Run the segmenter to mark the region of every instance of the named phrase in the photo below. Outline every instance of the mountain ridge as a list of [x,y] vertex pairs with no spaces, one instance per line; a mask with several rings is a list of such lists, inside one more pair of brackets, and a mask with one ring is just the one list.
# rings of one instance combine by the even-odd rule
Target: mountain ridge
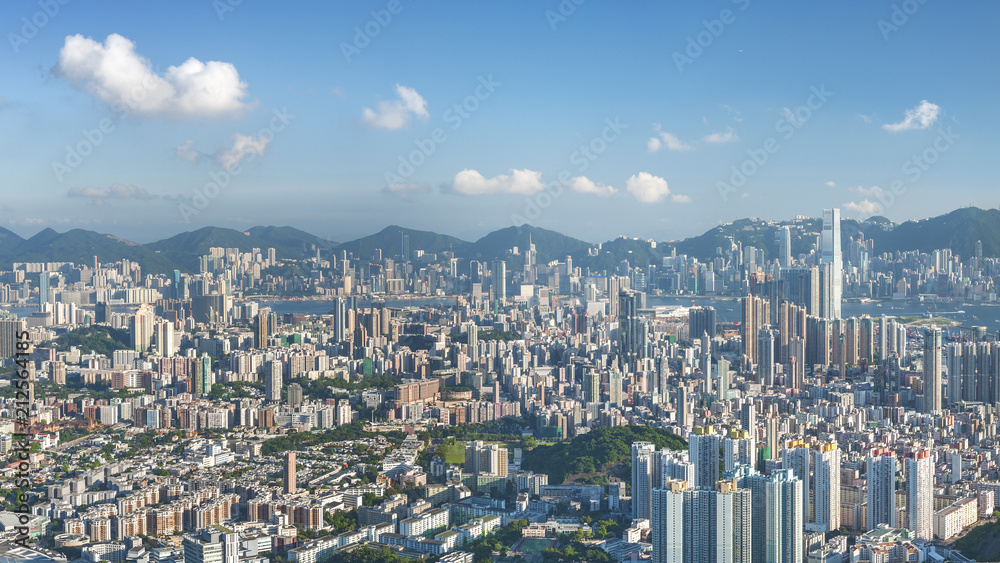
[[[509,260],[508,269],[521,269],[529,241],[536,246],[537,262],[543,264],[570,256],[576,265],[597,270],[613,270],[625,259],[631,267],[656,264],[674,251],[706,261],[718,257],[718,250],[734,243],[760,248],[768,260],[777,255],[777,230],[786,224],[792,231],[792,255],[806,254],[817,242],[822,219],[798,217],[790,222],[747,218],[716,226],[702,234],[675,241],[661,242],[622,236],[596,245],[558,232],[530,225],[501,228],[473,241],[439,233],[390,225],[375,233],[339,244],[291,226],[256,226],[244,231],[219,227],[205,227],[142,245],[110,234],[74,228],[62,234],[49,227],[26,239],[0,226],[0,269],[10,269],[15,262],[58,262],[91,263],[95,256],[104,263],[127,259],[140,264],[146,273],[167,273],[175,269],[198,272],[198,257],[214,246],[244,250],[274,248],[279,259],[304,259],[324,252],[349,255],[353,260],[370,260],[377,248],[387,257],[402,255],[402,234],[407,234],[412,261],[417,250],[432,254],[452,252],[457,259],[487,262],[497,259]],[[875,254],[917,250],[927,252],[950,247],[956,255],[971,256],[975,251],[976,241],[982,241],[983,257],[1000,257],[1000,210],[963,207],[939,216],[896,224],[883,217],[873,217],[863,222],[847,219],[841,221],[842,244],[846,253],[850,239],[863,236],[874,241]],[[509,254],[517,246],[519,256]]]

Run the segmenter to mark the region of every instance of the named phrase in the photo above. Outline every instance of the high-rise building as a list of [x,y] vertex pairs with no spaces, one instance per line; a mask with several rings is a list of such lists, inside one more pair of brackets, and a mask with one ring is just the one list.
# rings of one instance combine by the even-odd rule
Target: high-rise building
[[[823,532],[830,532],[840,528],[841,518],[840,506],[841,502],[840,474],[841,456],[835,442],[815,444],[812,453],[812,463],[813,473],[811,482],[812,492],[811,528]],[[804,496],[809,495],[808,491],[804,490]]]
[[747,294],[741,301],[741,338],[743,354],[747,357],[747,361],[752,365],[756,365],[759,361],[758,348],[758,334],[763,327],[771,324],[769,300]]
[[293,494],[297,491],[296,476],[296,453],[292,451],[285,452],[283,465],[284,489],[284,494]]
[[939,327],[925,329],[924,334],[923,382],[924,390],[924,412],[934,413],[942,410],[942,333]]
[[895,502],[896,457],[893,451],[882,448],[874,448],[867,457],[867,526],[869,530],[876,528],[880,524],[886,524],[891,527],[897,527],[897,512]]
[[0,322],[0,360],[13,358],[17,351],[16,346],[18,338],[18,334],[26,329],[26,321],[23,319],[2,319]]
[[584,390],[584,400],[589,403],[599,403],[601,398],[600,388],[601,380],[600,372],[592,367],[586,367],[584,370],[583,380]]
[[491,284],[491,288],[493,299],[501,301],[505,299],[507,294],[506,283],[506,265],[504,260],[494,260],[492,266],[491,275],[492,273]]
[[932,540],[934,533],[933,527],[934,493],[934,463],[929,451],[923,450],[908,454],[905,464],[906,468],[906,486],[907,528],[913,531],[917,538],[928,540]]
[[333,300],[332,318],[334,341],[343,343],[348,333],[346,322],[347,318],[346,305],[346,301],[343,297],[338,297]]
[[637,361],[644,357],[645,344],[641,324],[641,320],[638,314],[639,302],[638,292],[625,290],[619,293],[619,319],[618,338],[619,368],[628,372],[632,372]]
[[740,488],[750,489],[752,506],[749,530],[753,539],[750,544],[751,563],[777,562],[782,563],[798,563],[803,561],[803,537],[804,493],[801,480],[796,477],[791,469],[778,470],[768,476],[756,474],[749,468],[741,468],[737,478],[737,483]]
[[791,234],[789,226],[784,226],[778,231],[779,245],[778,243],[779,259],[779,265],[783,268],[787,268],[791,267],[792,260],[791,247]]
[[486,444],[482,441],[471,441],[466,444],[465,451],[465,471],[471,473],[506,477],[508,473],[508,452],[506,448],[497,444]]
[[265,399],[267,402],[274,403],[281,401],[281,393],[283,382],[283,366],[282,361],[278,359],[274,359],[266,362],[264,367],[265,385]]
[[50,290],[51,274],[46,271],[39,274],[39,305],[49,303],[50,299]]
[[775,381],[777,345],[778,333],[769,327],[765,327],[758,330],[757,347],[757,353],[758,357],[756,382],[769,387],[774,385]]
[[750,562],[752,539],[750,533],[751,495],[750,490],[737,488],[733,482],[720,481],[713,490],[689,490],[685,481],[671,480],[653,490],[652,496],[651,537],[653,545],[653,563],[683,563]]
[[724,358],[720,358],[716,365],[716,369],[718,376],[719,384],[718,395],[724,402],[728,397],[728,392],[731,382],[729,370],[730,370],[729,361]]
[[165,321],[156,322],[155,329],[155,339],[157,351],[162,357],[170,357],[177,353],[178,349],[176,342],[173,323]]
[[267,346],[267,342],[271,335],[277,333],[277,315],[267,310],[262,310],[255,316],[254,334],[255,340],[253,345],[257,348],[263,348]]
[[843,269],[841,245],[840,211],[837,207],[832,209],[823,209],[823,227],[821,241],[821,252],[822,264],[829,267],[821,281],[821,285],[825,282],[825,286],[823,290],[822,317],[836,319],[841,318],[842,289],[843,285]]
[[622,397],[623,393],[623,380],[622,373],[616,370],[612,370],[609,374],[609,400],[610,404],[616,407],[620,407],[624,406]]
[[652,492],[662,478],[662,472],[655,446],[648,442],[633,442],[631,455],[632,461],[632,519],[649,519],[651,515]]
[[144,352],[148,350],[152,341],[154,312],[150,306],[145,304],[140,305],[136,313],[129,318],[131,345],[133,350],[140,352]]
[[303,402],[303,388],[297,383],[292,383],[288,386],[287,397],[288,405],[294,408],[301,406]]
[[695,427],[689,437],[689,460],[694,464],[695,478],[694,486],[699,489],[712,488],[720,477],[720,470],[722,443],[721,437],[713,433],[715,428],[709,426],[704,427]]
[[706,307],[693,307],[689,309],[689,337],[692,341],[707,332],[711,338],[717,335],[717,311],[712,307],[708,306]]

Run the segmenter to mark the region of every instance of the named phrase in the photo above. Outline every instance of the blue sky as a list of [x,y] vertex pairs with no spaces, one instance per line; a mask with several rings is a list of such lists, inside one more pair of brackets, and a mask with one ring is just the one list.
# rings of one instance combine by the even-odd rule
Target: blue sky
[[[573,0],[541,2],[394,2],[270,3],[250,1],[141,2],[5,1],[0,9],[6,41],[0,59],[0,137],[3,226],[27,237],[44,228],[86,228],[145,242],[204,226],[292,225],[333,240],[347,240],[395,224],[471,238],[524,221],[595,242],[625,234],[666,240],[698,234],[719,223],[746,216],[786,219],[838,205],[846,218],[881,213],[896,221],[931,216],[965,205],[997,206],[992,166],[997,137],[998,42],[993,26],[1000,12],[997,2],[888,1],[784,2],[779,6],[753,0],[674,3]],[[229,183],[216,193],[210,183],[235,164]]]

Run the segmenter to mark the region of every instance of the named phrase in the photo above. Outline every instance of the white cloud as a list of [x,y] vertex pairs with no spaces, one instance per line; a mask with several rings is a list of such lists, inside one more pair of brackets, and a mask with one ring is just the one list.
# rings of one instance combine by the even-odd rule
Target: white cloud
[[826,186],[830,188],[834,188],[836,187],[836,183],[833,181],[829,181],[825,183]]
[[676,194],[671,196],[672,201],[679,203],[689,203],[692,201],[690,196],[680,194]]
[[866,199],[858,202],[851,202],[844,204],[844,208],[859,214],[865,217],[869,217],[878,214],[882,212],[882,207],[879,203]]
[[731,127],[726,132],[718,132],[712,133],[704,137],[704,141],[709,143],[720,144],[737,141],[738,137]]
[[221,150],[216,153],[215,157],[218,162],[224,169],[228,169],[242,161],[245,158],[249,156],[262,156],[271,140],[271,136],[265,135],[253,136],[236,133],[233,137],[233,145],[230,149]]
[[626,191],[632,195],[638,200],[645,203],[653,203],[661,200],[671,194],[667,183],[664,178],[658,177],[646,172],[640,172],[639,174],[631,176],[626,182]]
[[364,120],[369,126],[391,130],[396,130],[408,126],[413,115],[425,120],[429,117],[426,102],[416,90],[396,83],[396,90],[399,96],[399,100],[378,102],[376,110],[366,107],[362,111]]
[[917,107],[906,110],[904,120],[898,123],[892,124],[884,124],[883,129],[892,132],[927,129],[936,122],[941,108],[937,105],[924,100]]
[[864,114],[858,113],[857,117],[867,124],[872,122],[872,116]]
[[859,194],[864,197],[874,197],[879,198],[884,194],[884,190],[877,186],[873,186],[869,188],[866,188],[862,186],[858,186],[850,190]]
[[654,153],[658,151],[664,146],[669,150],[674,151],[683,151],[692,149],[690,145],[683,142],[675,135],[661,130],[661,125],[658,123],[654,123],[654,128],[657,133],[657,137],[651,137],[647,143],[647,148],[650,153]]
[[452,188],[455,192],[466,195],[503,194],[531,194],[544,190],[544,185],[541,181],[541,173],[529,170],[511,170],[509,175],[503,174],[490,178],[486,178],[476,170],[465,169],[455,175]]
[[596,183],[584,176],[579,176],[571,179],[569,186],[572,190],[580,193],[584,193],[608,196],[615,194],[618,190],[611,186]]
[[108,188],[92,187],[70,187],[67,193],[69,197],[89,199],[93,203],[100,205],[106,201],[111,199],[128,200],[150,200],[156,197],[145,189],[118,184],[114,184]]
[[248,96],[246,83],[241,81],[236,68],[230,63],[215,61],[202,62],[192,57],[179,66],[170,66],[162,76],[153,71],[150,61],[136,53],[134,43],[121,35],[111,33],[103,44],[80,34],[66,37],[64,45],[60,51],[56,71],[73,85],[86,91],[96,98],[117,109],[142,115],[166,115],[178,117],[212,117],[238,114],[252,106],[243,100]]
[[176,148],[176,155],[191,162],[197,162],[203,154],[192,148],[194,144],[194,140],[188,140]]

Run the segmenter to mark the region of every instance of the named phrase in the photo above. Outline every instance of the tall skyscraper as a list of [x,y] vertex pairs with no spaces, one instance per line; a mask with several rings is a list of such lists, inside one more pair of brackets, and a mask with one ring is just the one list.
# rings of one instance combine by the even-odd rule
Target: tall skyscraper
[[692,307],[689,311],[689,337],[692,341],[707,332],[711,338],[717,335],[717,313],[715,309],[710,307]]
[[152,341],[154,312],[147,303],[140,305],[136,313],[130,317],[130,331],[131,343],[133,350],[140,352],[144,352],[148,350]]
[[293,494],[297,491],[296,476],[296,453],[292,451],[286,451],[284,457],[283,469],[284,485],[284,494]]
[[893,451],[882,448],[874,448],[867,457],[867,526],[869,530],[876,528],[878,524],[886,524],[892,527],[897,527],[895,496],[896,457]]
[[934,413],[942,410],[942,333],[940,328],[935,327],[924,330],[923,384],[924,388],[924,412]]
[[700,367],[704,383],[704,390],[706,394],[713,394],[712,358],[712,348],[711,339],[706,331],[701,338]]
[[720,468],[722,444],[721,437],[713,433],[714,428],[710,426],[704,427],[695,427],[689,437],[689,460],[694,464],[695,478],[694,486],[699,489],[712,488],[720,477]]
[[494,300],[505,300],[507,292],[506,285],[506,265],[504,260],[494,260],[491,272],[492,276],[491,281],[491,289]]
[[619,293],[619,320],[618,337],[619,369],[630,372],[634,371],[637,360],[644,357],[645,344],[641,324],[641,320],[638,314],[639,302],[638,292],[625,290]]
[[303,388],[297,383],[292,383],[288,386],[287,397],[288,405],[294,408],[301,406],[303,402]]
[[733,482],[720,481],[713,490],[689,490],[685,481],[671,480],[653,490],[651,529],[654,563],[689,563],[750,562],[752,539],[750,533],[751,495],[750,490],[737,488]]
[[0,321],[0,360],[9,359],[15,356],[16,351],[16,345],[19,333],[27,328],[26,321],[22,319],[4,319]]
[[906,461],[906,478],[907,528],[913,531],[917,538],[928,540],[933,540],[934,478],[934,463],[929,451],[923,450],[908,454]]
[[277,315],[267,310],[261,310],[255,318],[254,333],[255,340],[254,345],[257,348],[263,348],[267,346],[268,338],[277,332]]
[[177,353],[178,349],[176,342],[173,324],[167,321],[161,321],[156,323],[155,328],[155,339],[157,351],[162,357],[170,357]]
[[724,401],[728,399],[728,392],[731,382],[729,370],[730,370],[729,361],[724,358],[720,358],[716,365],[716,369],[718,376],[719,383],[718,396]]
[[749,529],[752,536],[750,547],[751,563],[798,563],[803,561],[803,505],[805,492],[802,487],[802,482],[796,477],[791,469],[778,470],[768,476],[753,473],[750,468],[743,468],[737,479],[738,487],[751,490],[752,508]]
[[347,319],[346,300],[341,297],[336,297],[333,301],[332,315],[334,340],[337,342],[343,342],[346,338],[346,334],[348,334],[346,323]]
[[826,284],[822,292],[824,301],[822,305],[824,318],[841,319],[841,310],[843,279],[843,269],[841,245],[840,212],[838,208],[823,210],[823,224],[821,240],[821,254],[822,264],[829,267],[825,271],[821,282]]
[[759,362],[758,349],[758,335],[761,328],[771,324],[769,300],[747,294],[741,301],[741,339],[743,353],[751,365],[755,365]]
[[632,461],[632,519],[649,519],[651,515],[652,490],[659,485],[658,480],[662,479],[662,470],[659,466],[659,459],[656,455],[656,448],[651,442],[633,442],[631,455]]
[[609,401],[613,406],[618,407],[624,406],[622,397],[623,393],[623,380],[622,373],[616,370],[612,370],[609,374]]
[[[839,529],[841,521],[840,507],[841,499],[840,478],[841,454],[835,442],[816,444],[812,451],[812,462],[813,474],[811,482],[812,492],[812,528],[824,532],[829,532]],[[804,490],[804,496],[808,496],[809,492]]]
[[778,237],[779,265],[783,268],[787,268],[791,267],[792,258],[791,251],[791,237],[790,228],[787,226],[783,226],[778,232]]
[[275,359],[265,362],[265,401],[272,403],[276,403],[281,401],[281,393],[283,382],[283,365],[280,359]]
[[409,264],[410,260],[409,237],[407,233],[401,233],[401,254],[404,264]]
[[769,327],[765,327],[758,330],[757,349],[758,358],[757,365],[757,373],[756,382],[768,387],[773,386],[775,381],[776,359],[776,348],[778,333]]

